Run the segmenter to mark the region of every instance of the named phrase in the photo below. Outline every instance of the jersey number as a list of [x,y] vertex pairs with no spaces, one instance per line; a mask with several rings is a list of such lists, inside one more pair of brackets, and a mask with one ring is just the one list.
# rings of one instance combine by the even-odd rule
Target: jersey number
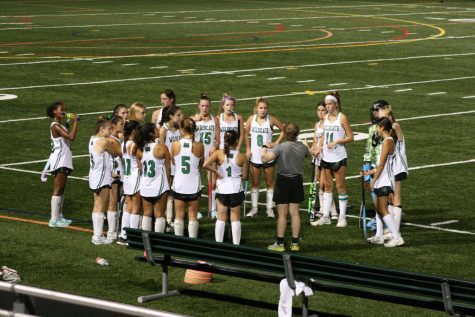
[[130,176],[131,174],[131,159],[123,159],[123,163],[124,175],[126,176]]
[[189,161],[190,161],[190,157],[188,156],[182,156],[181,159],[181,170],[183,174],[189,174],[191,169]]
[[263,135],[257,135],[257,143],[258,147],[262,147],[264,143],[263,139]]
[[200,135],[200,142],[207,145],[211,144],[211,132],[201,132]]
[[231,166],[229,166],[226,168],[227,174],[227,176],[230,177],[232,176],[232,171]]
[[328,144],[332,142],[333,142],[333,132],[329,133],[331,132],[327,132],[326,135],[325,140],[326,138],[326,144]]
[[150,161],[144,161],[143,163],[143,167],[144,171],[143,172],[143,176],[153,178],[155,175],[155,162],[152,160],[148,160]]

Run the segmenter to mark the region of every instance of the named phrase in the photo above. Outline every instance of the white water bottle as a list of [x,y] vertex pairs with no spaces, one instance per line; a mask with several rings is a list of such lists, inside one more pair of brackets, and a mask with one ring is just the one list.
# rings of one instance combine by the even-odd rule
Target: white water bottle
[[103,258],[99,257],[96,258],[96,263],[102,266],[108,266],[109,264],[107,260]]

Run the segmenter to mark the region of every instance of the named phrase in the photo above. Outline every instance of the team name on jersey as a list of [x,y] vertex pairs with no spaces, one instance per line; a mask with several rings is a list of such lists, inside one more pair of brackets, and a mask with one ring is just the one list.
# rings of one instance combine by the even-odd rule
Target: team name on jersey
[[220,127],[220,131],[223,132],[231,131],[232,130],[237,131],[238,127]]
[[269,133],[270,129],[267,127],[252,127],[251,132],[258,133]]
[[325,126],[324,130],[327,131],[339,131],[340,129],[340,127],[338,126]]
[[177,141],[181,139],[181,136],[172,136],[167,138],[170,140],[168,141],[172,142]]
[[197,131],[209,131],[214,132],[215,130],[215,126],[213,125],[197,125]]

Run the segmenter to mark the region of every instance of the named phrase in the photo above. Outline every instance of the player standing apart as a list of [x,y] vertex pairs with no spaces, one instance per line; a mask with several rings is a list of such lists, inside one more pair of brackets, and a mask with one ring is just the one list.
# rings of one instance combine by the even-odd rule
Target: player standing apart
[[393,172],[395,176],[395,182],[394,193],[390,195],[389,211],[394,217],[399,232],[402,215],[402,197],[401,193],[402,189],[402,181],[406,179],[409,172],[408,167],[406,152],[405,140],[404,135],[400,126],[393,115],[391,106],[388,104],[379,109],[379,117],[387,117],[391,120],[393,129],[397,137],[393,167]]
[[154,123],[147,123],[144,126],[137,140],[137,158],[142,162],[142,173],[140,187],[140,193],[142,197],[143,210],[144,210],[142,221],[142,229],[152,231],[152,217],[155,216],[154,232],[164,233],[166,224],[165,213],[169,190],[170,174],[170,157],[168,149],[164,144],[160,144],[155,142],[159,135],[159,130]]
[[330,213],[333,197],[332,193],[333,189],[333,178],[335,178],[338,195],[339,205],[339,217],[336,227],[347,227],[346,212],[348,201],[348,197],[345,180],[347,161],[347,154],[345,144],[353,141],[353,133],[346,115],[341,112],[341,103],[339,94],[335,92],[325,97],[325,103],[328,113],[324,123],[324,134],[314,154],[317,155],[321,153],[321,165],[324,170],[325,184],[325,190],[323,196],[323,215],[316,223],[316,225],[327,225],[331,224]]
[[201,195],[201,190],[200,169],[203,162],[204,152],[204,147],[202,143],[194,142],[194,134],[196,130],[196,124],[192,118],[186,118],[181,124],[182,139],[178,141],[173,142],[171,152],[171,157],[175,166],[175,176],[173,180],[172,189],[175,207],[175,218],[174,227],[175,235],[184,236],[184,228],[185,205],[188,201],[188,233],[190,238],[197,238],[198,234],[198,225],[197,217],[199,206],[199,199]]
[[53,102],[47,109],[46,113],[53,121],[50,126],[51,148],[51,153],[44,171],[49,170],[54,177],[54,184],[53,193],[51,199],[51,218],[48,223],[49,227],[65,227],[71,224],[71,220],[65,219],[62,213],[62,208],[64,200],[64,191],[66,184],[68,175],[72,172],[73,168],[72,159],[72,154],[69,142],[74,140],[78,129],[77,114],[69,114],[72,121],[72,127],[69,131],[61,122],[66,117],[65,106],[60,102]]
[[[395,143],[392,135],[396,136],[392,128],[392,121],[388,118],[379,118],[377,122],[377,132],[382,140],[381,149],[378,160],[378,164],[374,176],[373,191],[377,197],[376,202],[376,234],[367,241],[376,244],[382,244],[386,247],[394,247],[403,245],[404,241],[400,234],[393,216],[389,213],[388,208],[389,196],[394,190],[394,184],[393,163],[395,152]],[[384,244],[383,232],[383,220],[392,235],[392,239]],[[365,175],[372,172],[365,172]]]
[[254,115],[250,116],[246,123],[246,133],[250,138],[245,137],[246,147],[246,155],[250,161],[251,165],[252,184],[251,193],[251,199],[252,207],[250,211],[246,216],[251,217],[255,216],[258,210],[259,186],[261,171],[264,171],[267,192],[266,190],[266,209],[268,217],[274,218],[273,204],[274,184],[274,179],[275,161],[263,163],[261,159],[261,155],[263,144],[268,148],[272,148],[281,142],[284,137],[282,132],[275,142],[272,141],[273,127],[276,126],[283,132],[285,125],[277,118],[268,114],[269,108],[269,102],[265,99],[261,97],[256,99],[254,110]]
[[[204,160],[206,160],[219,148],[220,136],[217,132],[219,129],[219,120],[211,115],[211,101],[207,95],[201,94],[198,104],[198,113],[192,117],[196,124],[197,128],[195,132],[195,142],[201,142],[204,146]],[[211,203],[209,211],[212,219],[217,218],[216,197],[216,178],[214,174],[208,171],[207,175],[208,183],[212,186],[208,186],[208,195],[212,196],[208,199]]]
[[[228,207],[230,210],[232,239],[234,245],[239,245],[241,238],[241,232],[240,211],[242,203],[244,200],[244,193],[242,187],[242,177],[247,177],[247,159],[245,155],[239,152],[237,148],[238,136],[236,132],[232,130],[224,133],[224,149],[214,152],[209,159],[204,162],[203,167],[217,175],[217,194],[218,214],[215,229],[215,240],[218,242],[223,242],[225,227],[228,215]],[[214,167],[217,163],[218,168]]]
[[274,244],[268,246],[269,250],[281,252],[285,251],[284,240],[285,232],[287,224],[287,218],[290,213],[291,220],[291,251],[299,251],[300,225],[299,204],[304,200],[303,177],[303,164],[305,157],[311,156],[309,147],[296,140],[300,132],[298,125],[292,122],[285,125],[285,136],[287,141],[277,145],[268,151],[266,144],[262,148],[262,161],[265,163],[273,160],[277,160],[277,173],[274,200],[277,206],[278,214],[276,240]]
[[[316,151],[318,145],[324,134],[324,122],[328,112],[323,101],[317,104],[317,118],[320,120],[315,124],[314,131],[314,137],[312,145],[312,152]],[[314,157],[314,163],[317,169],[315,176],[319,183],[319,194],[318,192],[320,210],[318,211],[318,215],[320,218],[323,214],[323,194],[325,190],[325,180],[322,166],[321,165],[321,155]],[[331,215],[331,220],[338,220],[338,215],[334,201],[332,196]],[[311,222],[312,225],[316,225],[317,218],[315,214],[313,216],[314,221]],[[315,201],[311,203],[315,206]],[[316,213],[316,210],[311,212]]]
[[111,244],[116,237],[115,227],[116,221],[115,217],[107,217],[108,221],[109,229],[107,237],[103,237],[104,214],[108,205],[109,195],[112,182],[112,157],[119,156],[121,153],[120,145],[110,138],[112,130],[112,122],[101,117],[96,121],[96,134],[92,136],[89,142],[90,165],[89,176],[89,189],[93,192],[94,202],[94,206],[92,214],[93,232],[92,243],[96,245]]

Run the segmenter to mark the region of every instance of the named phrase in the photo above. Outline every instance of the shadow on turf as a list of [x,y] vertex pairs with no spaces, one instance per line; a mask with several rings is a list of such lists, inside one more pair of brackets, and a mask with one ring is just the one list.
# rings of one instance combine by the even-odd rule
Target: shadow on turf
[[[278,311],[278,304],[269,303],[256,300],[249,299],[233,296],[221,294],[217,294],[210,292],[199,290],[184,289],[180,290],[180,294],[184,295],[191,296],[203,297],[219,301],[223,301],[228,302],[234,304],[245,305],[251,307],[256,307],[273,311]],[[309,316],[327,317],[331,317],[340,316],[345,317],[344,315],[319,312],[311,310],[308,311]],[[292,311],[293,315],[302,315],[302,311],[301,307],[293,307]],[[300,303],[300,299],[293,301],[299,303]]]

